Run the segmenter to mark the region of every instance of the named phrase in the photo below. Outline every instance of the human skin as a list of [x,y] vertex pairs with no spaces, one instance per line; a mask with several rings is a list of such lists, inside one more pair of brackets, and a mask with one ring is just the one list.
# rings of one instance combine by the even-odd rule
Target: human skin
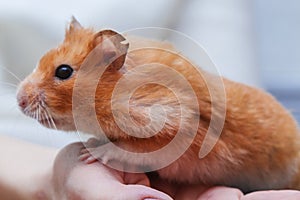
[[135,199],[139,200],[146,199],[172,199],[167,195],[154,189],[150,188],[150,184],[149,180],[145,174],[138,174],[126,173],[115,170],[105,166],[99,162],[88,165],[78,159],[80,152],[84,146],[80,143],[74,143],[69,145],[62,150],[60,152],[56,158],[54,165],[53,172],[54,173],[53,178],[54,194],[57,195],[58,199],[87,199],[91,200],[96,199],[102,200],[103,199]]
[[33,200],[44,199],[96,199],[170,199],[169,195],[174,199],[195,199],[199,200],[214,199],[221,200],[225,199],[236,200],[279,200],[283,199],[288,200],[295,200],[300,199],[300,192],[291,190],[271,191],[264,191],[256,192],[245,195],[239,190],[234,188],[220,187],[205,188],[200,185],[183,185],[171,184],[165,181],[161,180],[156,175],[134,174],[124,173],[107,167],[98,162],[90,164],[86,164],[78,159],[78,156],[83,147],[82,143],[74,143],[67,146],[59,151],[55,149],[32,144],[7,137],[0,136],[0,151],[2,152],[0,162],[0,195],[2,200],[29,199]]
[[29,143],[6,136],[0,135],[0,150],[1,154],[0,165],[0,195],[1,199],[18,200],[22,199],[27,200],[33,200],[40,199],[39,196],[49,195],[44,188],[50,188],[50,178],[52,174],[52,168],[55,157],[57,155],[58,149],[50,148]]
[[149,187],[149,180],[145,174],[128,174],[111,169],[97,162],[87,165],[83,162],[79,161],[78,157],[83,147],[82,143],[78,142],[67,146],[58,152],[58,150],[21,141],[0,135],[0,149],[2,153],[0,161],[0,194],[1,200],[38,200],[57,199],[61,200],[68,199],[72,200],[83,199],[95,200],[108,199],[145,199],[149,198],[164,199],[172,199],[165,194]]

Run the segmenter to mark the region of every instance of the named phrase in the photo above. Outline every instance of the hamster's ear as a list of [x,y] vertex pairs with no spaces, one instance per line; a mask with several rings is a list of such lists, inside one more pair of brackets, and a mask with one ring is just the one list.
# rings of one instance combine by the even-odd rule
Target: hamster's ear
[[68,28],[67,27],[66,34],[66,38],[71,35],[75,32],[79,30],[83,29],[83,27],[81,25],[74,16],[72,16],[71,21]]
[[100,44],[103,62],[107,64],[111,62],[110,67],[109,65],[108,70],[119,70],[124,64],[127,53],[129,46],[128,42],[126,42],[126,39],[120,34],[112,30],[103,30],[95,34],[93,42],[94,47],[95,47]]
[[69,28],[70,31],[78,30],[83,28],[76,18],[73,16],[72,15],[71,22]]

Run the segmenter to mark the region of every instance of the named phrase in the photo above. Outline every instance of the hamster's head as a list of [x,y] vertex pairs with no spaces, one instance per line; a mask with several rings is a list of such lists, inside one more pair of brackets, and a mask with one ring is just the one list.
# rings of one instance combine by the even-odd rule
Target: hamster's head
[[[74,84],[79,70],[86,57],[97,47],[101,46],[101,52],[98,64],[109,63],[106,70],[117,71],[123,66],[128,48],[128,44],[124,44],[125,38],[121,35],[111,30],[103,30],[99,32],[95,32],[91,29],[87,29],[82,27],[74,17],[66,31],[64,42],[56,48],[49,51],[42,57],[34,71],[21,82],[17,94],[17,99],[19,107],[24,114],[37,120],[43,125],[49,128],[55,128],[61,130],[72,131],[76,130],[72,113],[72,96]],[[121,55],[116,58],[116,55]]]

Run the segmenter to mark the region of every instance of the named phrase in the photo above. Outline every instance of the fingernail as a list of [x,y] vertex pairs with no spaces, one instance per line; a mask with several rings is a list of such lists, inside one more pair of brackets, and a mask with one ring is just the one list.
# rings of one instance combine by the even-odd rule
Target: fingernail
[[147,198],[145,199],[143,200],[159,200],[161,199],[153,198]]
[[93,157],[89,157],[89,158],[85,160],[85,163],[89,164],[97,161],[98,160]]
[[83,161],[83,156],[79,156],[78,159],[79,161]]

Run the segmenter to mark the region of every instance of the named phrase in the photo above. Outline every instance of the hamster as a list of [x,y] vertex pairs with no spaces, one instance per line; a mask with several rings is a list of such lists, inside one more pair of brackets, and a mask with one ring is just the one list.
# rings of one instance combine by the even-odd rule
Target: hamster
[[[192,67],[191,62],[182,58],[179,53],[169,53],[176,51],[171,45],[163,42],[154,41],[122,35],[112,30],[102,30],[96,33],[93,29],[83,28],[74,18],[66,31],[65,38],[62,44],[46,53],[40,60],[36,69],[20,84],[17,96],[17,100],[20,108],[24,114],[35,119],[45,127],[68,131],[79,131],[93,135],[99,141],[110,140],[117,146],[129,152],[142,153],[152,152],[161,149],[171,143],[182,124],[184,128],[180,142],[173,146],[174,153],[190,139],[191,143],[178,159],[164,167],[158,169],[154,167],[169,158],[167,154],[157,159],[145,157],[141,160],[124,154],[107,150],[101,151],[97,149],[108,144],[104,142],[89,141],[87,144],[97,157],[108,162],[115,160],[155,170],[161,178],[180,183],[203,184],[208,186],[221,185],[240,188],[244,192],[269,189],[300,189],[299,132],[296,122],[288,111],[279,104],[274,97],[261,90],[222,78],[226,95],[226,116],[223,128],[219,139],[209,154],[200,160],[198,155],[212,117],[212,105],[210,93],[204,78],[213,79],[214,76],[200,69],[201,75]],[[150,80],[165,81],[172,86],[181,78],[174,80],[161,71],[160,64],[168,66],[186,79],[193,90],[197,101],[190,99],[187,93],[188,86],[174,87],[175,92],[160,84],[152,83]],[[99,59],[80,75],[81,66],[88,66],[85,60],[98,45],[102,46],[96,54]],[[149,79],[148,84],[135,88],[128,100],[126,89],[136,82],[142,82]],[[95,161],[87,151],[83,151],[81,158],[89,162]],[[114,92],[120,81],[125,85],[125,89]],[[158,48],[137,48],[149,43]],[[93,113],[101,128],[93,126]],[[94,94],[88,90],[96,84]],[[96,71],[103,71],[100,79]],[[195,136],[189,133],[196,128]],[[122,77],[131,72],[134,78],[130,76]],[[150,123],[147,129],[140,129],[135,127],[146,127]],[[143,66],[142,71],[138,71],[138,66]],[[179,102],[177,98],[182,98],[184,102]],[[77,101],[74,107],[74,94]],[[155,126],[161,126],[160,121],[164,122],[161,128]],[[184,112],[184,117],[182,121],[180,117]],[[130,52],[131,48],[139,50]],[[77,108],[81,112],[74,113]]]

